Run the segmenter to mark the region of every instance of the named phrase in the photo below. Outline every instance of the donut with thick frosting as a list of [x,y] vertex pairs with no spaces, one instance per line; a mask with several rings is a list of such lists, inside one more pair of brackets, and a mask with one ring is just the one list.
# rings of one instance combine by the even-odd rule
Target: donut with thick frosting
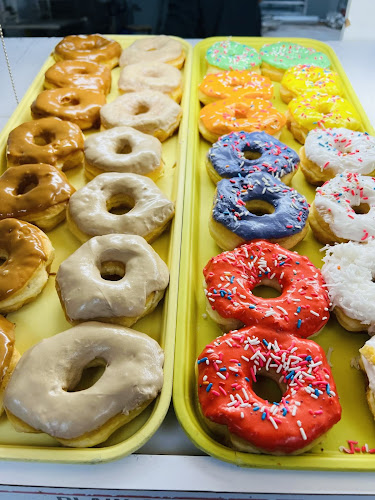
[[98,34],[93,34],[91,35],[69,35],[62,39],[56,46],[53,54],[56,61],[65,60],[81,60],[105,64],[111,69],[118,64],[121,53],[121,47],[119,43],[115,41],[102,36]]
[[141,62],[142,63],[154,62],[167,63],[179,69],[183,66],[185,58],[185,52],[180,42],[175,39],[165,35],[161,35],[157,36],[141,38],[137,40],[123,50],[120,59],[120,65],[121,67]]
[[366,374],[368,381],[368,386],[366,392],[367,399],[369,407],[375,419],[375,338],[373,337],[367,341],[361,349],[359,349],[360,357],[360,365],[363,370]]
[[217,41],[206,51],[206,59],[209,66],[207,73],[218,72],[221,70],[259,70],[260,60],[258,52],[251,47],[231,40]]
[[91,90],[95,90],[107,94],[111,91],[111,72],[108,67],[94,62],[75,60],[65,60],[57,63],[52,66],[46,71],[45,76],[44,87],[47,89],[69,87],[74,87]]

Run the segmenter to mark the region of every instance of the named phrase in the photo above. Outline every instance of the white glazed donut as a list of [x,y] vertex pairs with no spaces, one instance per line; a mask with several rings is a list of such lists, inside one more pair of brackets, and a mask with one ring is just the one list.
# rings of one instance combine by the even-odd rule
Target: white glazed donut
[[361,367],[365,372],[367,376],[368,382],[368,387],[366,393],[368,404],[371,411],[375,419],[375,337],[372,337],[365,343],[363,347],[359,350],[360,354],[360,363]]
[[84,145],[85,163],[85,174],[90,178],[105,172],[132,173],[147,176],[155,180],[161,175],[163,170],[162,151],[162,147],[160,141],[156,138],[138,131],[130,127],[123,126],[113,128],[105,131],[90,135],[86,140]]
[[102,107],[100,113],[102,126],[107,129],[115,127],[124,126],[132,127],[144,133],[152,135],[156,137],[162,142],[172,135],[178,126],[182,115],[181,107],[172,99],[161,92],[149,90],[141,90],[143,91],[127,93]]
[[[106,173],[98,176],[75,193],[70,199],[67,214],[68,228],[83,242],[94,236],[109,234],[136,234],[143,237],[149,242],[154,241],[164,230],[174,214],[174,204],[160,190],[152,180],[146,177],[130,173]],[[128,206],[130,212],[119,214],[111,213],[112,208]]]
[[[64,445],[79,447],[93,446],[104,441],[118,428],[133,419],[156,397],[163,385],[163,352],[157,342],[145,334],[130,329],[97,322],[88,322],[43,340],[29,349],[22,357],[17,366],[6,389],[5,404],[8,417],[18,431],[29,432],[44,432],[54,437]],[[91,387],[74,392],[74,388],[80,380],[83,370],[89,366],[105,365],[105,372]]]
[[301,167],[302,171],[309,182],[313,184],[320,184],[332,178],[338,173],[348,170],[364,175],[374,176],[375,172],[375,138],[365,133],[354,131],[344,128],[328,128],[326,129],[315,129],[309,132],[304,146],[300,149]]
[[310,210],[309,222],[316,238],[323,243],[328,243],[352,241],[365,242],[368,238],[375,237],[375,178],[346,171],[332,179],[316,190],[316,196]]
[[164,35],[159,36],[144,38],[137,40],[128,47],[123,50],[120,59],[120,67],[141,62],[151,62],[156,61],[170,64],[178,68],[182,68],[184,62],[185,56],[181,43],[174,39]]
[[161,92],[167,95],[177,102],[180,102],[182,94],[181,84],[182,80],[181,72],[176,68],[168,64],[157,62],[147,62],[134,64],[124,67],[121,71],[118,84],[120,92],[125,93],[143,90],[153,90]]
[[340,324],[349,331],[360,331],[367,330],[370,335],[375,334],[375,301],[373,277],[375,273],[375,240],[371,239],[365,244],[350,242],[328,247],[323,262],[322,273],[325,280],[332,307]]
[[165,263],[147,242],[141,237],[136,235],[110,234],[92,238],[81,246],[60,265],[56,277],[56,286],[67,320],[72,323],[93,320],[120,324],[128,327],[132,325],[142,317],[153,311],[163,296],[169,281],[169,272]]

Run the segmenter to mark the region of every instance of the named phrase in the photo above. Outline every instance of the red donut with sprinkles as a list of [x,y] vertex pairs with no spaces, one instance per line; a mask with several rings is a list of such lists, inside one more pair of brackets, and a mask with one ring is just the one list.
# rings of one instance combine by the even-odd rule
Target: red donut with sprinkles
[[[245,325],[249,326],[256,325],[278,332],[286,332],[303,338],[307,338],[320,331],[329,319],[329,300],[321,273],[306,257],[264,240],[254,240],[251,244],[246,244],[212,258],[205,267],[203,271],[206,286],[205,291],[207,302],[207,314],[226,331]],[[265,285],[276,289],[281,293],[278,298],[262,298],[253,294],[254,287]]]
[[[276,334],[266,328],[254,327],[247,327],[219,337],[204,349],[198,360],[198,394],[200,406],[208,426],[216,433],[221,430],[234,448],[243,451],[282,455],[303,453],[319,442],[321,437],[341,418],[341,408],[334,381],[323,349],[313,341],[294,337],[289,334]],[[283,393],[280,401],[270,402],[257,395],[254,391],[254,387],[260,375],[268,377],[276,381]]]

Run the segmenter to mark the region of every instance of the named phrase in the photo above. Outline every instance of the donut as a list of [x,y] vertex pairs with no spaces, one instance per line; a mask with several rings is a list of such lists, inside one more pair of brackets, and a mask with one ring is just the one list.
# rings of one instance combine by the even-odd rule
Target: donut
[[208,64],[207,73],[217,73],[223,70],[244,70],[259,71],[260,59],[258,52],[251,47],[231,40],[217,41],[206,51],[206,60]]
[[323,68],[329,68],[331,65],[329,58],[324,53],[318,52],[314,49],[309,47],[305,47],[291,42],[279,42],[264,45],[260,50],[261,70],[263,75],[267,76],[272,80],[280,82],[286,70],[297,65],[304,64],[317,66]]
[[136,235],[110,234],[92,238],[81,246],[60,265],[56,278],[56,286],[67,320],[72,323],[93,320],[120,324],[124,326],[131,326],[142,317],[153,311],[163,296],[169,280],[169,272],[167,266],[153,249],[142,237]]
[[[197,359],[198,375],[198,397],[204,420],[214,433],[223,435],[234,449],[254,453],[263,453],[277,455],[295,455],[305,452],[319,442],[323,436],[341,417],[341,408],[334,380],[323,349],[313,341],[297,338],[292,335],[276,333],[261,326],[243,328],[220,337],[208,344]],[[255,388],[260,376],[274,380],[279,387],[282,394],[280,401],[270,402],[257,394]]]
[[314,129],[308,133],[305,144],[300,150],[301,164],[301,169],[307,181],[312,184],[319,185],[332,178],[337,174],[347,170],[364,175],[375,176],[375,138],[366,133],[351,130],[344,128],[328,128],[326,129]]
[[[174,205],[160,190],[150,178],[131,173],[112,173],[100,174],[79,190],[71,197],[67,213],[68,227],[79,240],[86,241],[91,237],[107,234],[136,234],[143,237],[149,243],[155,240],[166,228],[174,214]],[[124,212],[116,213],[116,209],[127,207],[128,212]]]
[[326,253],[323,259],[324,263],[322,270],[333,311],[340,324],[348,331],[366,331],[373,336],[375,332],[375,303],[373,293],[373,278],[375,271],[375,240],[369,239],[366,244],[351,241],[326,248]]
[[94,34],[90,35],[69,35],[62,39],[55,47],[53,55],[56,61],[65,60],[80,60],[104,64],[111,69],[118,65],[120,54],[121,56],[121,47],[119,43],[115,41],[102,36],[98,34]]
[[2,316],[0,316],[0,414],[1,416],[4,410],[3,404],[4,392],[10,377],[20,357],[19,353],[15,347],[15,334],[14,336],[15,325]]
[[208,152],[206,164],[208,174],[215,184],[223,178],[230,178],[240,176],[245,176],[254,172],[261,171],[265,172],[281,180],[286,184],[290,183],[299,165],[299,158],[296,152],[292,149],[272,136],[263,132],[232,132],[221,137],[213,145]]
[[375,375],[374,371],[375,363],[375,359],[374,355],[375,353],[374,344],[375,338],[373,337],[367,341],[361,349],[359,349],[360,357],[360,366],[365,373],[367,377],[368,382],[368,386],[366,392],[367,401],[370,409],[375,419],[375,383],[374,385]]
[[304,144],[308,133],[313,129],[318,128],[336,128],[345,127],[352,130],[358,130],[361,126],[361,120],[357,112],[351,103],[347,100],[339,96],[337,96],[309,93],[300,95],[288,103],[288,110],[286,115],[287,121],[287,125],[296,140]]
[[70,88],[75,87],[83,89],[93,90],[108,94],[111,88],[111,70],[106,66],[93,62],[74,60],[61,61],[55,64],[48,69],[45,74],[44,87],[48,89],[68,87]]
[[66,177],[64,173],[49,164],[26,164],[15,168],[7,169],[0,178],[0,220],[8,218],[15,218],[29,222],[48,232],[65,219],[65,212],[71,195],[75,190]]
[[162,147],[160,141],[156,138],[130,127],[120,126],[95,134],[90,135],[85,142],[85,172],[87,177],[91,179],[97,175],[107,172],[128,173],[134,173],[150,177],[155,180],[162,174],[164,166],[162,159]]
[[[140,414],[155,398],[161,390],[163,382],[163,366],[164,354],[157,342],[147,335],[127,328],[96,322],[88,322],[43,340],[26,351],[20,360],[7,386],[4,402],[8,418],[18,432],[44,432],[53,437],[63,445],[73,447],[90,447],[103,442],[116,430]],[[84,369],[90,366],[104,366],[104,373],[92,386],[82,389],[76,388]]]
[[214,197],[213,207],[209,223],[209,230],[211,235],[221,249],[226,250],[232,250],[237,246],[252,240],[265,239],[279,244],[285,248],[292,248],[304,238],[309,228],[306,224],[309,211],[306,199],[294,189],[285,185],[282,181],[264,172],[256,172],[247,176],[221,180],[218,184]]
[[73,168],[78,167],[83,165],[84,161],[83,149],[84,145],[84,137],[79,127],[73,123],[62,120],[56,117],[49,117],[23,123],[11,131],[8,137],[6,153],[8,168],[24,164],[39,163],[45,163],[51,165],[64,171]]
[[120,59],[120,65],[121,67],[137,63],[143,63],[156,62],[169,64],[179,69],[183,66],[185,58],[185,53],[181,44],[178,40],[164,35],[139,39],[123,50]]
[[119,90],[122,93],[135,92],[141,90],[150,90],[162,92],[174,100],[178,103],[181,101],[182,93],[182,76],[180,71],[176,68],[168,64],[155,61],[152,62],[132,64],[124,67],[121,71],[118,84]]
[[233,132],[245,131],[246,132],[263,131],[271,135],[278,137],[282,128],[286,122],[285,116],[274,107],[271,101],[267,101],[259,98],[255,99],[249,99],[246,95],[241,97],[234,97],[214,102],[203,107],[200,112],[199,123],[199,130],[203,137],[209,142],[213,143],[217,141],[220,136]]
[[41,292],[48,280],[48,274],[54,255],[54,250],[49,239],[42,231],[32,224],[12,218],[0,220],[0,259],[2,263],[0,269],[0,312],[4,314],[17,310],[25,304],[35,299]]
[[365,242],[370,238],[375,238],[375,178],[361,175],[356,173],[345,171],[327,182],[316,190],[316,196],[310,210],[309,223],[316,239],[323,243],[340,243],[350,241]]
[[310,91],[315,93],[319,92],[323,94],[332,95],[338,95],[342,96],[344,91],[339,75],[335,72],[316,66],[303,64],[299,64],[288,69],[284,74],[281,81],[280,90],[280,97],[285,103],[289,103],[293,98]]
[[85,89],[71,88],[55,88],[57,89],[46,90],[41,92],[34,101],[31,106],[31,114],[34,119],[50,116],[54,116],[75,123],[83,130],[91,128],[98,128],[100,125],[100,108],[107,102],[104,94],[100,92]]
[[[318,332],[329,319],[329,300],[320,271],[307,258],[273,243],[263,240],[256,240],[248,244],[243,245],[230,252],[225,252],[210,259],[203,271],[205,279],[205,291],[207,302],[207,312],[212,319],[227,331],[245,325],[257,325],[275,332],[285,332],[306,338]],[[258,285],[266,285],[275,289],[282,294],[278,297],[269,299],[256,296],[252,292]]]
[[235,70],[216,73],[206,74],[198,89],[198,96],[200,101],[205,105],[218,100],[225,99],[230,97],[246,95],[250,98],[259,98],[271,100],[273,96],[273,86],[271,80],[255,72],[246,70]]
[[144,90],[137,92],[133,92],[125,94],[119,97],[102,107],[100,114],[102,124],[105,129],[122,126],[128,126],[147,134],[152,135],[157,138],[162,142],[172,135],[179,125],[181,119],[182,113],[181,107],[172,99],[161,92],[149,90]]

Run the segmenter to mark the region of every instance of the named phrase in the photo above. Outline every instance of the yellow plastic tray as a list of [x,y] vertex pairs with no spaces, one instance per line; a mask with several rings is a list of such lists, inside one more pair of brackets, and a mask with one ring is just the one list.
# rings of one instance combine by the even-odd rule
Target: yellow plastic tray
[[[194,50],[190,118],[189,140],[185,197],[178,312],[173,399],[176,413],[180,423],[195,445],[216,458],[243,466],[252,467],[298,469],[345,470],[366,471],[375,470],[375,455],[361,453],[346,454],[338,450],[340,446],[347,446],[347,440],[357,441],[362,447],[366,442],[370,448],[375,448],[375,424],[365,398],[366,379],[362,373],[351,367],[351,360],[358,355],[358,350],[369,337],[363,333],[350,333],[341,328],[333,315],[324,329],[315,339],[327,352],[330,346],[334,349],[331,358],[332,368],[343,410],[341,421],[328,432],[322,443],[304,455],[283,457],[237,452],[221,444],[210,432],[200,418],[197,405],[195,367],[197,357],[206,345],[222,332],[210,318],[205,319],[205,299],[202,287],[203,268],[210,258],[222,252],[208,233],[208,224],[214,193],[214,185],[206,173],[205,156],[210,146],[198,133],[198,120],[200,108],[197,93],[197,88],[206,71],[205,53],[211,44],[225,38],[210,38],[198,43]],[[280,39],[311,47],[328,55],[332,63],[332,68],[339,73],[344,84],[346,96],[356,107],[361,116],[363,128],[373,135],[373,130],[333,50],[323,43],[308,39]],[[310,229],[308,235],[294,250],[309,257],[316,266],[321,267],[321,245],[314,239]],[[306,182],[300,170],[293,179],[292,186],[305,195],[310,203],[314,198],[314,188]],[[253,38],[233,37],[232,39],[259,49],[263,44],[278,41],[271,38]],[[298,152],[300,146],[285,127],[280,139]],[[284,111],[286,106],[279,97],[279,83],[274,83],[275,91],[274,103],[279,110]]]
[[[135,324],[133,328],[146,333],[159,342],[165,352],[164,383],[161,393],[155,402],[131,422],[117,431],[104,443],[94,448],[76,449],[62,447],[55,440],[44,434],[28,434],[16,433],[4,415],[0,420],[0,459],[33,460],[37,461],[95,463],[117,459],[133,452],[143,445],[159,427],[165,416],[171,400],[177,303],[178,278],[180,257],[184,182],[187,141],[192,52],[191,45],[180,39],[186,52],[186,60],[183,72],[184,89],[182,103],[183,115],[178,133],[163,143],[163,158],[165,162],[165,174],[156,182],[160,189],[176,203],[176,213],[170,229],[155,241],[152,246],[167,264],[170,270],[170,284],[165,297],[154,312]],[[50,276],[47,286],[38,299],[6,317],[16,324],[16,345],[21,354],[31,346],[43,338],[51,336],[70,327],[63,314],[55,288],[54,276]],[[18,125],[31,119],[30,105],[39,92],[43,90],[44,72],[55,62],[51,55],[44,64],[0,136],[1,172],[6,169],[5,148],[9,132]],[[60,263],[80,246],[80,242],[68,230],[66,223],[62,223],[48,234],[56,250],[56,256],[50,272],[56,272]],[[76,169],[67,172],[68,178],[76,188],[82,187],[86,182],[82,169]],[[118,67],[112,71],[112,90],[107,99],[108,103],[118,96],[117,85],[120,70]],[[124,48],[140,37],[108,35],[120,43]]]

